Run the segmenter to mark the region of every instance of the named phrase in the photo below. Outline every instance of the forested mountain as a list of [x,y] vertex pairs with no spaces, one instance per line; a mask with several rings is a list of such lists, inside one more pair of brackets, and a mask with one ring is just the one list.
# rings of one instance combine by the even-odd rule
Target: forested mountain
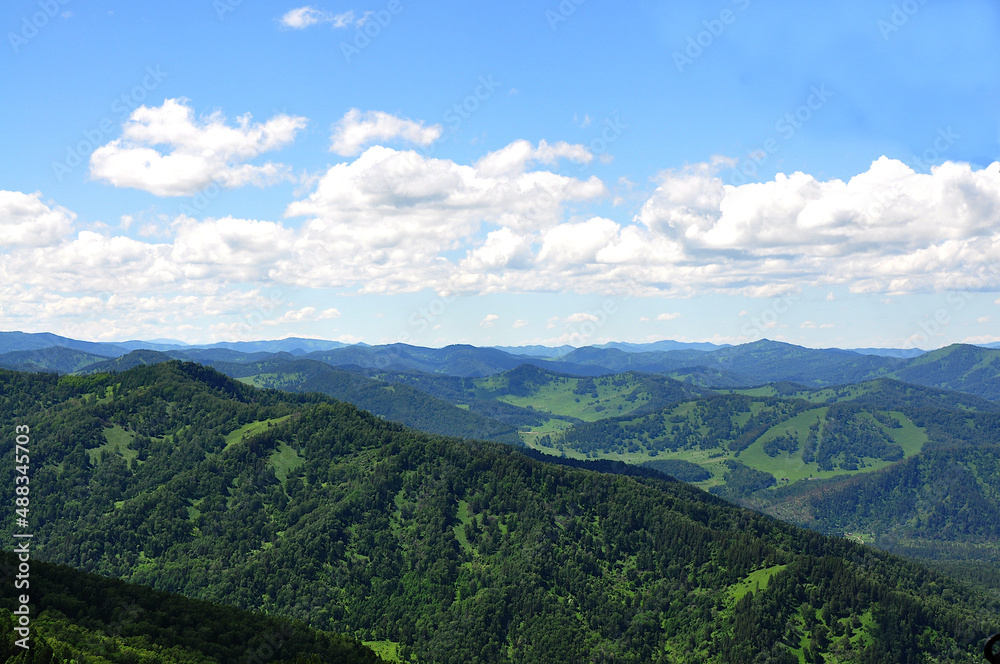
[[[187,595],[307,621],[314,627],[400,644],[402,656],[443,663],[508,662],[847,662],[972,661],[998,606],[917,565],[841,539],[825,537],[728,504],[682,483],[563,467],[526,457],[510,446],[435,437],[401,427],[324,397],[255,389],[198,365],[170,362],[114,374],[77,377],[0,372],[0,421],[32,426],[31,516],[37,550],[50,560]],[[0,467],[11,473],[12,455],[3,455]]]
[[[231,662],[268,661],[278,664],[378,664],[383,661],[369,648],[351,637],[317,631],[300,622],[240,610],[86,573],[64,566],[32,561],[30,575],[31,617],[31,631],[26,650],[15,642],[24,637],[14,632],[15,616],[20,607],[12,593],[5,592],[0,600],[0,662],[15,664],[32,662],[50,664],[131,664],[149,662],[164,664],[227,664]],[[0,580],[7,589],[12,585],[19,561],[13,553],[0,552]]]
[[578,364],[558,358],[547,358],[515,355],[493,348],[483,348],[466,345],[452,345],[441,348],[425,348],[399,343],[381,346],[351,346],[344,348],[310,353],[304,357],[322,361],[333,366],[343,367],[352,366],[368,369],[409,372],[416,371],[463,377],[477,377],[488,376],[515,368],[525,362],[559,371],[573,372],[580,375],[592,375],[608,372],[606,367]]
[[403,383],[392,380],[374,380],[358,374],[336,369],[320,361],[309,359],[281,359],[250,362],[215,362],[211,365],[226,374],[259,387],[273,388],[298,392],[318,392],[342,401],[346,401],[386,419],[398,422],[429,432],[444,435],[491,440],[520,445],[516,427],[490,416],[496,409],[486,409],[488,413],[479,413],[470,408],[464,409]]
[[51,346],[43,348],[28,350],[12,351],[0,354],[0,368],[25,371],[71,373],[104,361],[110,358],[85,351],[68,348],[64,346]]
[[894,377],[907,382],[966,392],[986,399],[1000,400],[1000,349],[991,349],[961,344],[956,344],[923,355],[910,361],[904,366],[894,371]]
[[85,352],[104,357],[115,357],[127,353],[130,349],[122,345],[96,342],[81,341],[49,333],[27,333],[16,331],[1,331],[0,336],[0,353],[4,353],[29,350],[37,350],[55,347],[62,347]]
[[1000,592],[1000,546],[997,542],[1000,513],[1000,418],[995,414],[956,417],[950,420],[940,413],[924,415],[936,423],[928,429],[931,439],[923,451],[901,462],[875,472],[816,484],[784,487],[747,496],[745,502],[778,517],[825,532],[846,533],[872,543],[880,548],[934,564],[952,575]]
[[[940,410],[994,412],[1000,411],[1000,403],[963,392],[907,383],[889,378],[880,378],[875,380],[823,389],[804,390],[801,386],[786,384],[775,384],[770,386],[775,396],[798,397],[817,403],[831,403],[841,401],[851,401],[867,404],[883,410],[899,410],[911,413],[924,410]],[[768,390],[758,390],[749,393],[763,394]]]

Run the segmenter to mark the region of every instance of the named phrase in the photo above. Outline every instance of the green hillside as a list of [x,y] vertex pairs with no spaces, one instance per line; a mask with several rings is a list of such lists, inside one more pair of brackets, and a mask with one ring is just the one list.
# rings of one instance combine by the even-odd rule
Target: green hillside
[[515,426],[482,412],[471,412],[409,385],[391,381],[374,380],[358,374],[337,369],[317,360],[295,359],[264,359],[237,363],[229,362],[217,362],[213,364],[215,368],[250,385],[296,392],[316,392],[353,404],[378,416],[426,431],[443,435],[493,440],[518,445],[520,441]]
[[955,344],[920,356],[909,361],[905,366],[894,371],[893,376],[903,381],[923,385],[965,392],[990,400],[1000,401],[1000,349],[989,349],[971,345]]
[[[254,660],[290,664],[326,663],[349,664],[377,664],[381,661],[372,650],[350,637],[319,632],[299,622],[254,613],[158,591],[145,587],[74,570],[68,567],[35,561],[31,562],[30,586],[22,591],[30,594],[30,631],[26,642],[14,629],[21,605],[6,591],[0,601],[0,662],[8,664],[35,662],[50,664],[129,664],[151,662],[163,664],[222,664]],[[20,560],[12,553],[0,552],[0,576],[5,584],[12,584]]]
[[[806,531],[739,508],[682,483],[574,469],[530,459],[508,446],[433,437],[387,422],[342,403],[322,403],[323,397],[257,390],[195,364],[167,363],[117,374],[82,378],[1,373],[0,422],[30,424],[33,438],[32,521],[37,547],[50,560],[187,595],[306,621],[314,627],[351,635],[420,662],[799,662],[966,661],[973,657],[997,608],[963,587],[914,564],[850,542]],[[11,472],[9,455],[4,455],[3,472]]]
[[72,349],[60,346],[8,352],[0,354],[0,367],[23,371],[31,371],[65,373],[73,372],[98,362],[105,361],[107,357],[81,350]]
[[923,560],[955,576],[991,589],[1000,594],[1000,546],[997,542],[997,526],[1000,522],[1000,449],[996,445],[932,448],[879,472],[823,484],[809,490],[778,490],[771,496],[756,496],[760,507],[771,513],[825,532],[857,535],[883,549]]
[[850,401],[821,405],[800,399],[787,399],[731,394],[684,402],[658,411],[577,425],[545,441],[550,452],[581,455],[593,458],[613,458],[639,463],[652,459],[677,459],[699,464],[713,475],[701,483],[708,488],[722,483],[730,487],[727,495],[736,499],[748,490],[738,485],[742,474],[731,474],[737,464],[768,475],[768,486],[849,473],[868,472],[917,453],[928,440],[926,433],[901,411],[885,411]]

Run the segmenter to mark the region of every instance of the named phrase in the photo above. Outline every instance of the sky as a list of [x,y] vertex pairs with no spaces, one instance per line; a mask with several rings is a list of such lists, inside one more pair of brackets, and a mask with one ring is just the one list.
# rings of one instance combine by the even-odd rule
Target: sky
[[1000,4],[993,0],[847,0],[836,3],[747,0],[613,3],[589,0],[436,3],[425,0],[272,1],[238,0],[119,1],[7,0],[0,13],[0,328],[102,341],[173,339],[192,343],[304,337],[376,344],[574,345],[672,340],[737,344],[768,338],[815,348],[925,348],[1000,341]]

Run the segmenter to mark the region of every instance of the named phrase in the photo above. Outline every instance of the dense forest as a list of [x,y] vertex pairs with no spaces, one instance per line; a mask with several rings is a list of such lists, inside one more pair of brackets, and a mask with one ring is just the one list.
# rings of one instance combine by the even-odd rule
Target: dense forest
[[[270,661],[276,664],[378,664],[382,661],[372,650],[350,637],[316,631],[304,623],[240,610],[77,571],[69,567],[33,561],[30,576],[33,617],[28,650],[15,644],[14,615],[19,606],[6,592],[0,602],[0,663],[64,664],[72,661],[81,664],[138,664],[156,662],[162,664],[209,664],[235,662]],[[11,582],[19,560],[12,554],[0,551],[0,580],[5,586]]]
[[400,658],[423,662],[817,662],[971,661],[998,607],[956,583],[900,558],[779,522],[732,505],[680,482],[561,466],[530,458],[510,446],[432,436],[388,422],[325,396],[254,389],[193,363],[170,362],[108,375],[76,377],[3,373],[0,422],[30,424],[33,433],[32,520],[38,550],[45,559],[171,592],[307,622],[315,628],[398,645]]

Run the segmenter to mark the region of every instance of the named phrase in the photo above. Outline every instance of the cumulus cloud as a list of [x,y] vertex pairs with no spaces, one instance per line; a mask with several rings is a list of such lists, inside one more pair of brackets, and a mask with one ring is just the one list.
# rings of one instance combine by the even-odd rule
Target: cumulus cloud
[[331,151],[344,156],[354,156],[360,153],[363,147],[376,142],[400,139],[421,146],[429,146],[442,135],[442,125],[426,126],[422,123],[380,111],[371,111],[363,112],[353,107],[334,125],[331,141]]
[[681,317],[681,313],[660,313],[656,318],[657,321],[668,321],[675,320]]
[[270,266],[293,250],[295,241],[294,232],[278,223],[266,221],[239,219],[230,217],[200,221],[181,216],[175,223],[176,232],[171,251],[171,260],[186,278],[208,278],[253,281],[266,277]]
[[[509,171],[502,175],[482,173],[474,166],[423,156],[415,152],[374,146],[364,151],[356,160],[335,165],[320,178],[312,195],[288,206],[286,217],[306,217],[298,242],[307,258],[286,264],[296,283],[319,283],[331,286],[363,281],[366,292],[395,292],[433,287],[443,290],[507,289],[506,278],[491,284],[490,271],[529,269],[532,263],[531,244],[536,233],[559,224],[566,204],[598,198],[607,192],[602,182],[595,177],[585,181],[545,171]],[[441,254],[463,248],[468,252],[459,269]],[[476,239],[480,230],[488,230],[485,241]]]
[[570,265],[593,264],[597,262],[598,253],[613,242],[618,236],[621,229],[620,225],[608,219],[602,218],[593,218],[582,223],[566,223],[553,227],[544,234],[538,256],[539,260],[554,265]]
[[[177,309],[238,318],[217,323],[232,331],[257,296],[246,295],[266,284],[309,291],[332,288],[363,293],[404,293],[431,288],[442,294],[510,292],[564,292],[671,297],[713,292],[771,298],[810,287],[887,295],[944,290],[999,290],[1000,286],[1000,163],[979,170],[963,163],[946,163],[920,175],[897,161],[881,158],[863,173],[846,180],[820,180],[804,173],[780,174],[771,181],[735,187],[717,182],[711,164],[664,175],[634,220],[582,215],[579,210],[608,194],[599,178],[575,179],[545,169],[535,146],[504,148],[468,165],[381,146],[370,147],[354,159],[333,165],[316,179],[311,192],[288,205],[284,220],[180,217],[159,222],[162,234],[141,239],[128,236],[129,224],[100,231],[74,229],[76,215],[36,193],[0,192],[0,299],[4,321],[31,311],[58,317],[91,316],[84,337],[107,338],[98,321],[133,337]],[[335,312],[307,301],[294,307],[272,305],[274,324],[329,319]],[[591,313],[547,320],[547,327],[592,321]],[[676,319],[675,313],[648,314],[660,321]],[[823,323],[807,320],[803,329],[822,329]],[[566,147],[545,152],[550,155],[574,153]]]
[[470,272],[489,272],[514,267],[529,268],[532,260],[530,240],[517,234],[507,227],[488,233],[486,240],[481,246],[470,251],[466,259],[462,261],[463,269]]
[[56,242],[71,231],[76,215],[65,208],[58,206],[53,207],[41,201],[41,193],[26,194],[21,192],[0,190],[0,247],[25,246],[44,246]]
[[498,319],[499,320],[500,316],[496,314],[488,314],[479,322],[479,326],[484,328],[493,327]]
[[947,162],[922,175],[898,161],[881,157],[867,171],[847,180],[821,181],[806,173],[778,174],[773,181],[737,186],[724,185],[707,166],[666,174],[635,220],[649,231],[650,238],[663,238],[676,242],[690,260],[728,278],[712,280],[733,287],[756,280],[769,282],[848,283],[854,291],[883,292],[972,287],[1000,283],[995,265],[1000,253],[1000,178],[996,165],[975,171],[969,164]]
[[93,178],[121,187],[137,188],[161,196],[193,195],[213,183],[229,188],[247,185],[265,186],[291,177],[289,167],[275,163],[253,164],[249,162],[264,153],[278,149],[292,142],[297,132],[306,126],[306,118],[279,114],[264,123],[253,123],[249,114],[239,116],[234,127],[218,112],[197,119],[186,99],[166,99],[161,107],[140,106],[124,122],[122,137],[96,149],[90,158],[90,173]]

